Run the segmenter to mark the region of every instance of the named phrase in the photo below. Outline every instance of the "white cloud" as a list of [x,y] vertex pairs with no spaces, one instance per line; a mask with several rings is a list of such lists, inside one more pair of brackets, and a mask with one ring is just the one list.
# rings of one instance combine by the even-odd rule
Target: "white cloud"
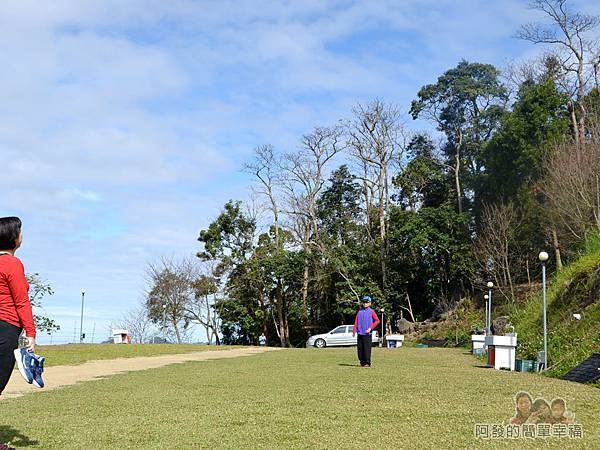
[[97,202],[101,200],[101,196],[97,193],[90,191],[83,191],[75,188],[70,190],[69,191],[68,189],[67,194],[73,195],[87,201],[93,202]]

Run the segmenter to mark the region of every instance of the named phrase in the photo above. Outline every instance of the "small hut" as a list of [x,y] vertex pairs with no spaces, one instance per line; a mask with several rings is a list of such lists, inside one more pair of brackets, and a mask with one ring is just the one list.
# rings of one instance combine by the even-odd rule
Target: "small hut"
[[116,344],[130,344],[131,342],[131,338],[127,329],[114,329],[112,330],[113,336],[113,342]]

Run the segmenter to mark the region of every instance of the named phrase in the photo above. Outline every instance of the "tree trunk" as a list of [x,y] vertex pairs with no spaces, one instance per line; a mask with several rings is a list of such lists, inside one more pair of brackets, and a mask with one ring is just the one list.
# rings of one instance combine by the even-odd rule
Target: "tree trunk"
[[287,308],[285,295],[281,289],[282,295],[281,293],[282,301],[282,310],[283,314],[282,317],[282,321],[280,325],[281,334],[283,342],[282,347],[290,347],[289,330],[289,321],[288,312]]
[[378,184],[378,199],[379,203],[378,207],[380,235],[380,254],[381,278],[381,285],[382,293],[385,295],[387,280],[386,274],[387,270],[386,263],[386,241],[387,237],[386,232],[386,206],[385,202],[386,176],[387,175],[385,166],[380,169]]
[[385,292],[386,282],[386,254],[385,250],[386,246],[386,241],[385,218],[385,211],[384,206],[385,205],[381,204],[379,210],[380,239],[380,262],[382,274],[381,277],[382,286],[381,284],[382,292]]
[[577,99],[577,104],[580,110],[580,116],[577,131],[579,135],[578,139],[581,144],[583,144],[585,137],[585,124],[587,112],[585,106],[584,102],[585,96],[585,91],[586,81],[584,73],[585,62],[583,52],[577,54],[578,63],[577,78],[578,76]]
[[508,259],[509,258],[505,258],[506,270],[509,285],[511,296],[511,301],[514,302],[515,300],[515,295],[513,282],[511,273],[510,269],[510,265]]
[[309,263],[308,259],[309,253],[310,227],[310,223],[306,224],[303,246],[305,253],[307,257],[304,263],[303,277],[302,290],[303,312],[303,320],[305,325],[309,324],[308,323],[309,312],[308,309],[308,295],[309,273]]
[[568,104],[568,108],[570,112],[571,123],[573,131],[573,135],[577,146],[578,148],[580,144],[580,139],[579,126],[576,115],[575,106],[574,102],[571,99]]
[[460,170],[461,166],[460,157],[460,148],[462,144],[462,134],[463,133],[459,132],[459,137],[457,145],[456,143],[455,156],[455,164],[454,169],[456,192],[457,190],[457,195],[458,211],[461,215],[463,211],[462,204],[462,195],[460,179]]
[[556,230],[553,226],[552,231],[552,237],[554,250],[555,254],[556,266],[557,270],[561,270],[562,268],[562,262],[560,248],[558,237]]
[[211,313],[208,296],[207,294],[205,297],[206,306],[207,310],[206,315],[206,321],[205,328],[208,344],[208,345],[212,345],[212,332],[210,335],[209,332],[211,329],[211,324],[212,322],[211,317]]
[[264,286],[261,284],[259,291],[259,302],[260,308],[263,313],[263,318],[262,331],[265,335],[266,336],[267,335],[268,325],[268,319],[269,321],[267,307],[265,303],[265,297]]
[[280,238],[279,223],[278,208],[273,196],[273,195],[270,191],[270,195],[273,212],[274,218],[275,234],[275,238],[276,248],[278,252],[280,249]]
[[286,312],[284,323],[282,328],[283,330],[283,334],[285,342],[285,347],[290,347],[289,331],[289,327],[288,316]]
[[276,296],[276,306],[278,318],[280,344],[283,348],[285,345],[284,333],[282,332],[284,317],[283,310],[281,290],[281,280],[277,279]]
[[172,321],[176,335],[177,342],[178,344],[182,344],[182,342],[178,326],[176,321],[174,320]]
[[308,262],[305,262],[304,266],[303,275],[302,291],[303,309],[304,307],[303,314],[303,319],[305,324],[308,324],[308,293],[309,275],[309,271]]

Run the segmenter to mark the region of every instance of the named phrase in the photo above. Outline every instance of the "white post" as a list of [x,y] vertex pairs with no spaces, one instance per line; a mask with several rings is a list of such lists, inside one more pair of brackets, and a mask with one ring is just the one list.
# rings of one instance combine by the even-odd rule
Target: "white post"
[[489,288],[488,295],[488,313],[489,317],[488,324],[488,335],[491,335],[492,317],[492,289],[494,285],[490,280],[487,284],[488,290]]
[[542,262],[542,273],[543,295],[543,329],[544,337],[543,335],[544,343],[544,356],[543,358],[544,370],[547,370],[548,365],[547,364],[547,308],[546,285],[546,264],[545,264],[548,259],[548,253],[544,252],[540,252],[538,256],[540,261]]
[[491,290],[490,288],[488,295],[488,313],[489,317],[488,321],[489,327],[489,333],[491,336],[492,332],[492,315],[491,311],[492,305],[492,297]]

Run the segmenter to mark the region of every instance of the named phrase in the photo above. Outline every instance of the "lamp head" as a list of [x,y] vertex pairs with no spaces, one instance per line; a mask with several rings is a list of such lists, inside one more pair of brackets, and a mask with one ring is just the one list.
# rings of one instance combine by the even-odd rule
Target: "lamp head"
[[538,257],[541,262],[546,262],[548,260],[549,256],[547,252],[543,251],[539,253]]
[[489,295],[487,294],[485,294],[484,297],[485,300],[488,300],[489,299]]
[[494,283],[492,281],[488,281],[490,282],[487,282],[487,287],[491,289],[492,288],[494,287]]
[[82,289],[81,292],[82,295],[85,295],[86,292],[85,289]]

